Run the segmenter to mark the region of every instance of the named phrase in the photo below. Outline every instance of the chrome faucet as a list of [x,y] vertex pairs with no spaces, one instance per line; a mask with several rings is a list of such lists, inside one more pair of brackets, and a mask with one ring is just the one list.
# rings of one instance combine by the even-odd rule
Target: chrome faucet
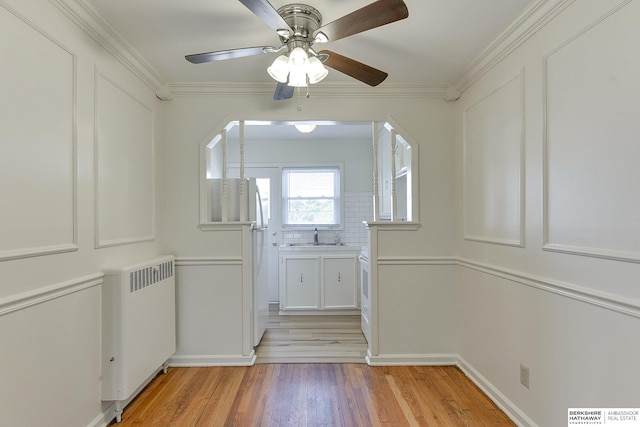
[[314,230],[314,245],[318,245],[319,244],[318,239],[318,231],[316,227]]

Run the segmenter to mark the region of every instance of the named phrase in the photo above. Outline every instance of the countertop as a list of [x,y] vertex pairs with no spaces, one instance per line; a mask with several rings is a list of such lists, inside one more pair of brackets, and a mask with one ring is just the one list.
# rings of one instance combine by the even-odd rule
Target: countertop
[[360,246],[345,245],[325,244],[314,245],[312,244],[295,244],[293,245],[287,244],[279,246],[280,251],[295,252],[328,252],[345,251],[360,252],[363,248]]

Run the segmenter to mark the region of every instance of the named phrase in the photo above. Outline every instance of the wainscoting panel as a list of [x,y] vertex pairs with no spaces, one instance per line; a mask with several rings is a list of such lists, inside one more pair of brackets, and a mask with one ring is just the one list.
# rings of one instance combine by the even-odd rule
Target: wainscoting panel
[[[420,259],[379,259],[377,267],[377,301],[372,300],[372,305],[377,306],[377,330],[379,346],[379,353],[369,358],[372,364],[396,361],[401,364],[403,359],[417,359],[421,363],[440,361],[439,356],[455,353],[455,313],[454,306],[455,286],[454,282],[456,267],[451,259],[427,258]],[[371,333],[376,333],[375,327]]]
[[637,53],[637,42],[640,38],[640,27],[637,22],[640,6],[639,2],[622,2],[618,6],[567,41],[543,58],[545,129],[545,185],[544,189],[545,249],[616,259],[640,262],[640,222],[638,218],[640,200],[637,196],[637,184],[640,180],[638,161],[640,157],[640,122],[637,117],[640,88],[636,81],[640,73],[640,57]]
[[0,3],[0,28],[12,37],[0,37],[0,51],[5,58],[0,64],[1,85],[0,112],[2,119],[2,153],[0,157],[0,193],[4,196],[0,216],[0,261],[53,253],[77,250],[76,197],[76,72],[75,55],[32,23]]
[[524,182],[523,91],[523,71],[522,71],[465,110],[463,119],[464,181],[464,239],[491,243],[518,246],[523,246],[524,224],[523,216]]
[[[548,278],[537,278],[496,265],[483,265],[467,260],[460,260],[456,299],[456,306],[459,364],[471,378],[522,425],[556,426],[566,424],[567,408],[583,405],[587,407],[627,407],[637,401],[637,386],[640,376],[636,369],[640,343],[634,339],[640,332],[639,301],[614,300],[575,285],[562,284]],[[526,388],[520,382],[520,364],[530,368],[530,387]]]
[[187,259],[183,258],[176,261],[177,322],[178,348],[175,356],[170,359],[170,365],[175,366],[240,365],[252,365],[255,359],[255,354],[243,355],[243,266],[242,259]]
[[154,155],[153,110],[132,95],[108,77],[96,70],[95,77],[96,130],[95,141],[96,247],[111,246],[154,240],[155,225],[154,204],[155,197],[154,178]]
[[66,282],[50,285],[40,290],[10,297],[0,300],[0,341],[2,345],[0,361],[3,367],[0,391],[0,408],[3,426],[86,426],[100,411],[100,387],[101,293],[102,274],[95,274]]

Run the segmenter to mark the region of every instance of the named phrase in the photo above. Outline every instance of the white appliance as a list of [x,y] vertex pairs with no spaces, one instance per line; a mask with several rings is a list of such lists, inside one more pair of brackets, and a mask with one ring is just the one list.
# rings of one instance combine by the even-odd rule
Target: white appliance
[[168,359],[176,352],[175,282],[173,256],[166,256],[141,264],[131,265],[115,270],[106,270],[102,290],[102,401],[115,401],[116,419],[120,423],[123,409],[154,376],[161,369],[166,370]]
[[369,261],[368,254],[363,252],[359,257],[361,272],[360,276],[361,284],[360,282],[361,290],[360,296],[361,298],[361,329],[367,341],[370,342],[371,326],[371,317],[370,294]]
[[249,208],[252,224],[252,253],[253,275],[253,345],[257,346],[260,342],[266,330],[268,322],[269,311],[268,296],[268,283],[269,279],[268,270],[268,263],[267,230],[268,224],[264,221],[267,216],[264,212],[263,205],[259,190],[256,184],[256,178],[251,178],[248,180]]
[[[228,178],[225,184],[221,178],[207,179],[211,194],[211,222],[246,222],[246,216],[251,224],[251,232],[250,253],[245,252],[244,256],[248,257],[253,269],[252,280],[253,301],[252,314],[252,342],[254,347],[258,345],[267,327],[269,310],[268,299],[268,259],[266,221],[267,215],[264,214],[262,201],[255,177],[244,180],[246,191],[242,197],[241,192],[243,180],[239,178]],[[222,193],[226,187],[226,195]]]

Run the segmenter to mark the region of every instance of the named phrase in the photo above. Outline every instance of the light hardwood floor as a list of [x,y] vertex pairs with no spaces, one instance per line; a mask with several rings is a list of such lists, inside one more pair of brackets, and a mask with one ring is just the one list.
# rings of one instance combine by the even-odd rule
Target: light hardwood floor
[[336,315],[314,316],[287,315],[279,316],[277,307],[271,307],[268,327],[260,344],[256,349],[257,358],[256,363],[364,363],[367,350],[367,342],[360,328],[360,316]]
[[303,427],[440,426],[515,426],[456,366],[430,367],[421,366],[371,367],[365,364],[261,364],[250,367],[222,367],[170,368],[168,374],[158,376],[124,411],[121,427],[136,426],[209,427],[224,426],[247,427],[262,426]]
[[218,367],[170,368],[167,375],[158,375],[124,411],[121,427],[135,426],[208,427],[226,426],[243,427],[265,426],[298,427],[443,426],[515,426],[505,414],[492,402],[456,367],[371,367],[363,363],[367,345],[359,327],[359,316],[278,316],[276,311],[271,313],[269,329],[257,351],[258,364],[252,367]]

